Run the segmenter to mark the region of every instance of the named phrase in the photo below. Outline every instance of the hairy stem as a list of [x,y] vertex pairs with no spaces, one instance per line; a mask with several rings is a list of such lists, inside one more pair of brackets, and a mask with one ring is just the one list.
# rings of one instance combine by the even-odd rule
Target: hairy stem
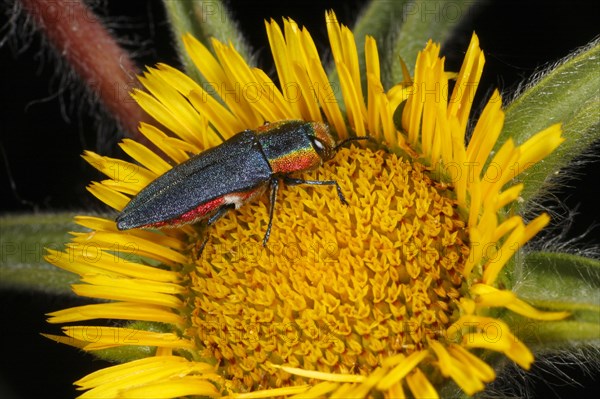
[[59,55],[63,57],[84,82],[88,88],[100,101],[130,137],[140,139],[138,125],[145,113],[129,95],[132,88],[138,86],[136,78],[138,69],[125,50],[120,47],[92,10],[80,0],[59,0],[55,1],[39,0],[20,0],[23,7]]

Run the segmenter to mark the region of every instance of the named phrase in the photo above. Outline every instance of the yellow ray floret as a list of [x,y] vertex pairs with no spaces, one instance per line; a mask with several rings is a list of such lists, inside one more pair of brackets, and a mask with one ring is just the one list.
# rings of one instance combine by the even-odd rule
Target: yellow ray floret
[[500,290],[489,285],[483,284],[474,284],[471,288],[472,294],[476,296],[475,300],[477,307],[481,308],[498,307],[505,307],[516,313],[534,320],[561,320],[568,316],[569,312],[544,312],[537,309],[517,298],[516,294],[512,291]]
[[159,333],[120,327],[100,327],[78,326],[63,327],[63,332],[67,335],[81,341],[90,343],[83,348],[86,350],[97,350],[126,345],[147,346],[155,346],[177,348],[193,348],[194,346],[192,342],[182,339],[171,333]]
[[54,312],[48,313],[50,323],[65,323],[95,319],[107,318],[119,320],[129,320],[152,321],[177,325],[184,325],[184,319],[166,307],[136,302],[117,302],[113,303],[107,303],[87,305],[76,307]]
[[[222,379],[214,373],[215,367],[208,364],[199,362],[191,362],[179,356],[158,356],[133,361],[120,365],[110,367],[91,374],[75,382],[79,389],[91,389],[79,398],[93,398],[126,397],[128,391],[150,386],[156,383],[153,398],[161,394],[161,384],[169,385],[189,376],[194,376],[205,383],[188,384],[187,388],[182,388],[178,391],[202,396],[217,397],[218,391],[212,381],[218,382]],[[165,397],[176,397],[174,396],[161,396]]]

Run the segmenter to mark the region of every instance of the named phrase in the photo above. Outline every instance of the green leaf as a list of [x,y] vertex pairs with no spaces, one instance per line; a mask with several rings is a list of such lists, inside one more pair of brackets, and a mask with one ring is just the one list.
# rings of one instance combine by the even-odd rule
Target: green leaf
[[443,43],[450,35],[455,27],[472,12],[474,6],[479,2],[462,0],[456,1],[426,1],[422,0],[412,1],[401,0],[393,1],[381,1],[373,0],[364,10],[353,29],[357,43],[357,48],[363,81],[363,87],[366,87],[366,80],[364,52],[365,35],[372,35],[377,41],[381,63],[382,83],[386,89],[403,80],[401,65],[399,61],[400,57],[405,61],[412,75],[418,52],[423,49],[429,39]]
[[543,193],[547,186],[546,180],[554,175],[560,168],[564,167],[587,151],[592,143],[600,139],[600,75],[599,71],[600,41],[595,41],[583,49],[571,55],[545,74],[538,76],[534,84],[529,86],[506,107],[506,119],[499,141],[500,146],[509,136],[518,143],[522,143],[535,134],[555,123],[561,122],[566,141],[553,153],[542,161],[521,174],[518,179],[526,185],[521,195],[526,201]]
[[600,312],[600,260],[564,253],[557,253],[536,251],[525,254],[522,276],[517,277],[518,284],[514,289],[520,297],[536,305],[552,309],[562,309],[571,311],[588,310]]
[[597,342],[600,338],[600,261],[594,259],[563,253],[533,252],[526,255],[524,268],[513,289],[520,298],[538,308],[553,311],[568,311],[572,315],[564,320],[554,321],[536,321],[512,314],[507,315],[509,323],[518,336],[539,349],[560,348],[575,344]]
[[[125,345],[104,349],[89,351],[89,353],[100,359],[117,363],[124,363],[152,356],[154,356],[156,352],[156,346],[136,345]],[[161,333],[168,333],[172,332],[172,329],[161,323],[153,322],[137,321],[126,324],[124,328],[129,328],[135,330],[140,330]]]
[[0,217],[0,287],[6,289],[32,290],[49,293],[72,295],[70,285],[78,280],[78,276],[67,272],[49,264],[44,260],[45,248],[63,250],[65,243],[69,241],[68,231],[81,231],[82,228],[73,224],[73,214],[36,214],[15,216],[7,215]]
[[156,347],[137,345],[127,345],[123,346],[120,346],[98,350],[88,352],[100,359],[116,363],[124,363],[154,356],[156,352]]
[[182,40],[182,35],[190,33],[208,48],[213,49],[209,39],[213,37],[224,43],[231,42],[246,61],[253,65],[253,60],[251,48],[244,39],[224,2],[217,0],[188,0],[184,1],[164,0],[164,4],[174,37],[175,43],[186,73],[199,83],[205,83],[205,79],[196,68],[185,50]]

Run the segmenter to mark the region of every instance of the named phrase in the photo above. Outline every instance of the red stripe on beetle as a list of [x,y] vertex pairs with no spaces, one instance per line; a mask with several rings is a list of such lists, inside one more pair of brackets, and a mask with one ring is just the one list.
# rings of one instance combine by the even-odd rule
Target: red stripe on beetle
[[227,194],[227,195],[217,198],[202,204],[195,208],[189,211],[184,213],[177,218],[148,225],[144,227],[163,227],[170,226],[174,227],[204,219],[209,214],[222,206],[230,204],[234,204],[236,209],[252,199],[256,196],[263,193],[266,186],[260,186],[256,188],[248,191]]
[[197,220],[202,219],[208,214],[223,205],[224,205],[225,201],[223,197],[220,197],[215,199],[199,205],[199,206],[183,214],[176,218],[151,224],[144,227],[154,227],[177,226],[193,222]]

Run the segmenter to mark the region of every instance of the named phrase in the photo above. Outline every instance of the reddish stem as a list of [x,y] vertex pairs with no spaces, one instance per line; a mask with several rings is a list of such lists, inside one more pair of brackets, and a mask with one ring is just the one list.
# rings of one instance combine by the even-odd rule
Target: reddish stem
[[141,139],[137,126],[144,116],[144,112],[129,95],[132,88],[138,86],[136,78],[138,70],[126,51],[122,49],[96,16],[81,0],[21,0],[24,9],[33,19],[52,45],[101,101],[131,138]]

